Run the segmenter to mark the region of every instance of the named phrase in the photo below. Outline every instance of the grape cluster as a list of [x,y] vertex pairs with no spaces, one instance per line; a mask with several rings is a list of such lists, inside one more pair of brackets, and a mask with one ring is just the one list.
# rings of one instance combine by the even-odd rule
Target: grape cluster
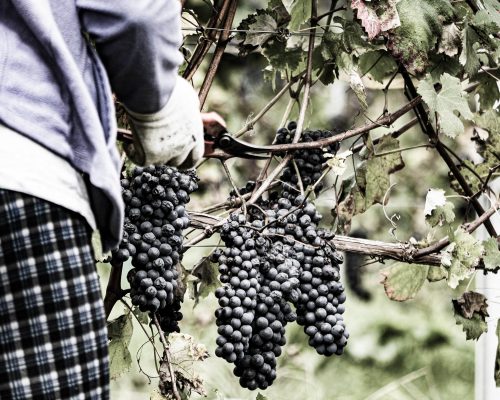
[[[265,389],[276,379],[277,358],[281,355],[285,341],[285,328],[287,324],[295,321],[303,327],[311,345],[318,353],[326,356],[342,354],[349,336],[343,320],[345,296],[339,270],[342,258],[330,242],[334,234],[317,226],[322,218],[316,207],[295,189],[297,182],[293,167],[288,166],[283,176],[280,190],[271,192],[266,200],[260,199],[256,207],[249,207],[246,216],[234,212],[222,227],[220,234],[226,249],[214,251],[211,260],[218,263],[222,286],[216,290],[219,306],[216,312],[218,332],[216,355],[235,365],[233,372],[238,377],[241,386],[253,390],[258,388]],[[299,151],[298,157],[303,183],[308,184],[316,182],[320,175],[324,158],[322,150]],[[277,143],[291,142],[295,127],[292,123],[278,131]],[[304,133],[305,140],[309,141],[331,136],[331,132],[314,131]],[[239,191],[241,195],[253,190],[256,183],[250,182]],[[333,146],[327,150],[334,153],[339,147]]]
[[[321,176],[322,166],[326,162],[325,153],[334,154],[338,151],[341,142],[336,142],[323,148],[311,149],[302,149],[294,152],[294,161],[289,163],[282,172],[282,180],[289,182],[297,186],[299,180],[294,163],[300,173],[300,178],[304,187],[315,184]],[[291,143],[294,137],[297,124],[292,121],[285,127],[278,129],[276,136],[276,144],[286,144]],[[338,133],[337,131],[317,130],[306,130],[301,135],[300,142],[310,142],[328,138]],[[314,191],[318,192],[322,190],[323,186],[320,182],[316,187]]]
[[185,208],[190,199],[190,195],[197,187],[197,177],[191,172],[183,173],[174,168],[165,166],[149,166],[144,168],[138,167],[134,168],[129,179],[121,179],[122,195],[125,205],[124,233],[120,245],[112,254],[112,262],[123,262],[132,257],[132,267],[127,276],[131,289],[132,303],[139,307],[141,311],[159,312],[158,316],[163,329],[168,333],[177,330],[177,321],[181,319],[180,307],[181,299],[176,294],[179,274],[176,266],[182,255],[183,229],[188,227],[190,220]]

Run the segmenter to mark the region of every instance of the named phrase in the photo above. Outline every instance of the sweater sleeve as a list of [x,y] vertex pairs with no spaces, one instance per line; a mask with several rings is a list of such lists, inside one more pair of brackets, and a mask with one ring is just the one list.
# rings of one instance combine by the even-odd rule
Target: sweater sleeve
[[176,81],[177,70],[183,59],[179,49],[182,39],[181,29],[180,2],[176,0],[76,0],[82,26],[95,42],[97,51],[108,73],[113,91],[122,102],[131,110],[141,113],[153,113],[159,110],[167,103]]

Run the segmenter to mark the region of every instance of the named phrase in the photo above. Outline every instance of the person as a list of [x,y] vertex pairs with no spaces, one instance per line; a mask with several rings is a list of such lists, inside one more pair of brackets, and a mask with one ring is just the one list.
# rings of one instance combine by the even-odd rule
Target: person
[[126,148],[129,157],[139,165],[150,164],[191,165],[202,157],[204,144],[202,118],[196,93],[188,82],[177,76],[177,70],[183,59],[179,49],[181,42],[180,2],[176,0],[2,0],[0,7],[0,399],[109,399],[109,381],[106,322],[91,244],[91,232],[95,227],[100,231],[104,252],[116,248],[121,237],[124,207],[121,198],[120,178],[121,162],[116,146],[116,125],[112,92],[128,111],[135,142]]

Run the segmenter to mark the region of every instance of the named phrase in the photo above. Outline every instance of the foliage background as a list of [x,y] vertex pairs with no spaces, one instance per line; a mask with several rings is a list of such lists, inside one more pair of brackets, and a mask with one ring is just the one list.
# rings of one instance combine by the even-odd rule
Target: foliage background
[[[450,299],[473,287],[472,280],[466,280],[454,291],[443,281],[425,285],[415,299],[402,303],[390,301],[384,293],[380,272],[390,264],[374,261],[363,268],[363,285],[372,295],[370,302],[359,300],[348,288],[345,318],[351,334],[346,352],[342,357],[323,358],[308,346],[301,328],[294,324],[287,328],[287,344],[278,368],[278,380],[263,394],[269,399],[353,400],[362,399],[473,399],[474,346],[455,323]],[[352,232],[361,232],[371,239],[391,242],[395,240],[425,239],[430,231],[424,216],[425,196],[429,188],[447,188],[446,195],[451,195],[447,167],[432,149],[418,148],[401,153],[406,167],[392,175],[391,198],[385,208],[375,205],[353,219]],[[204,109],[217,111],[225,117],[230,131],[237,131],[275,95],[264,69],[269,65],[262,55],[253,52],[241,59],[234,43],[229,44]],[[363,109],[349,83],[349,77],[341,72],[338,79],[329,86],[317,85],[312,88],[311,101],[306,118],[306,127],[325,129],[334,127],[344,130],[377,118],[386,104],[393,110],[406,103],[402,78],[396,75],[385,97],[382,84],[369,75],[361,77],[366,90],[367,109]],[[193,299],[186,299],[183,308],[184,316],[180,330],[194,337],[195,341],[206,345],[211,357],[195,365],[195,370],[205,381],[208,399],[256,399],[259,393],[241,389],[231,370],[231,366],[214,356],[216,332],[214,313],[217,303],[212,293],[195,305]],[[112,382],[112,399],[148,399],[157,381],[152,378],[152,386],[135,361],[137,355],[145,372],[155,375],[152,352],[144,344],[147,340],[135,321],[135,327],[130,349],[134,360],[131,371]],[[218,163],[211,159],[199,171],[201,181],[200,190],[189,205],[190,209],[197,210],[226,199],[231,188]],[[245,138],[256,143],[270,143],[285,111],[287,100],[286,95],[266,114]],[[446,142],[452,150],[465,159],[474,161],[479,159],[472,141],[473,131],[471,122],[465,121],[465,132],[455,140]],[[262,162],[237,159],[227,163],[240,187],[249,179],[255,179]],[[191,248],[185,255],[183,263],[189,270],[219,242],[214,237],[202,247]],[[417,125],[400,137],[400,148],[427,144],[428,140]],[[332,223],[330,211],[335,204],[333,191],[325,191],[315,201],[324,216],[326,225]],[[233,27],[237,25],[250,13],[267,5],[266,1],[241,1]],[[413,115],[407,114],[388,129],[382,127],[370,132],[372,139],[404,125]],[[459,217],[465,217],[466,205],[463,197],[449,197]],[[403,34],[391,39],[405,51],[414,50]],[[187,1],[201,19],[205,19],[203,1]],[[437,74],[458,68],[450,57],[447,65],[437,64]],[[204,63],[194,78],[195,87],[199,87],[208,65]],[[426,59],[415,57],[412,67],[416,70],[427,68]],[[193,49],[198,37],[191,34],[186,37],[186,49]],[[99,265],[103,286],[108,276],[108,265]],[[426,14],[428,0],[423,2],[421,19],[429,21],[433,13]],[[353,174],[353,165],[360,160],[355,156],[345,175]],[[394,230],[387,216],[399,215]],[[294,105],[290,119],[297,119],[299,107]],[[122,313],[121,305],[117,305],[110,319]],[[469,105],[474,112],[478,105],[470,95]],[[353,141],[346,141],[341,147],[347,149]],[[465,2],[457,1],[457,7],[466,6]],[[425,49],[415,49],[424,57]],[[401,18],[411,18],[402,13]]]

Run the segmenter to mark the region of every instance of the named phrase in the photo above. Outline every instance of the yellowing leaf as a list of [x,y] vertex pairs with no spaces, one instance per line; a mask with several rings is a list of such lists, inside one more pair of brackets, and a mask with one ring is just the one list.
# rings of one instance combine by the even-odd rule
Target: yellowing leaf
[[466,93],[462,89],[459,79],[446,73],[441,76],[440,82],[442,87],[438,94],[434,87],[430,76],[419,83],[418,91],[429,108],[431,119],[437,112],[440,130],[448,136],[454,138],[465,130],[460,118],[453,112],[458,111],[462,117],[469,120],[473,120],[473,115],[468,105]]
[[369,39],[373,39],[381,33],[379,32],[387,31],[395,28],[401,25],[396,5],[396,0],[382,0],[375,2],[367,2],[364,0],[351,0],[351,8],[357,10],[357,18],[361,20],[362,25],[367,33]]
[[381,271],[381,274],[384,276],[383,283],[386,295],[392,300],[399,301],[405,301],[414,298],[422,287],[428,276],[429,266],[417,264],[411,264],[397,263]]

